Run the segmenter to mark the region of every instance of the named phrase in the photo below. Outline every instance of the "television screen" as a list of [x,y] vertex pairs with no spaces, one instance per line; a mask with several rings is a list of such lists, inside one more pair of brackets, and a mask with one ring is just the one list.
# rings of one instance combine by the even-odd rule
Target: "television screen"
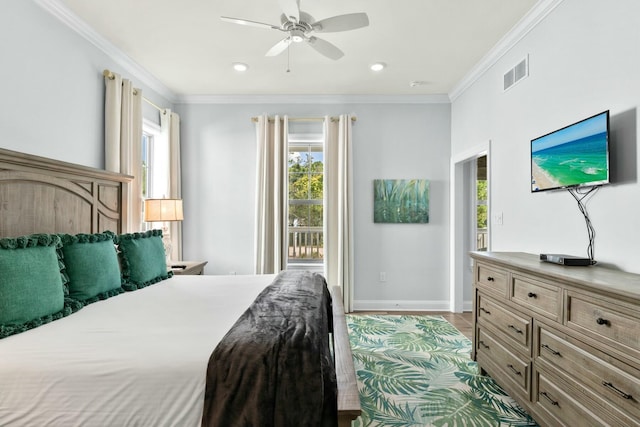
[[606,111],[540,137],[531,140],[531,191],[534,192],[580,186],[593,186],[609,183],[609,111]]

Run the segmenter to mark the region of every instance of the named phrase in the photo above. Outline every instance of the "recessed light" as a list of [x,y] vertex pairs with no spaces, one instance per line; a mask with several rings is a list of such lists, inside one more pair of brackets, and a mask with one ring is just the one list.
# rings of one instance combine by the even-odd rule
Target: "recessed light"
[[235,62],[237,63],[233,63],[233,67],[235,71],[242,72],[247,71],[248,67],[248,65],[243,63]]
[[382,70],[386,67],[386,64],[382,62],[378,62],[373,64],[370,66],[370,70],[378,72]]

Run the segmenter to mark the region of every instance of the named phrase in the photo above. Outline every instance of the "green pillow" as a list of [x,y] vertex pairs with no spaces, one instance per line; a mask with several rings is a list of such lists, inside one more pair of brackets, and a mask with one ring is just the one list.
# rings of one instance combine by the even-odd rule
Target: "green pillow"
[[58,250],[61,246],[60,238],[56,235],[36,234],[34,235],[0,239],[0,338],[22,332],[71,314],[82,307],[82,303],[66,297],[68,292],[61,273],[62,264]]
[[118,236],[116,240],[120,251],[120,257],[122,270],[123,282],[122,286],[124,290],[129,291],[136,290],[172,277],[173,273],[167,270],[165,254],[161,230],[150,230],[146,232],[123,234]]
[[122,293],[120,268],[114,242],[115,234],[109,231],[103,233],[70,235],[66,234],[61,235],[64,268],[63,272],[68,283],[69,297],[87,304],[114,296]]

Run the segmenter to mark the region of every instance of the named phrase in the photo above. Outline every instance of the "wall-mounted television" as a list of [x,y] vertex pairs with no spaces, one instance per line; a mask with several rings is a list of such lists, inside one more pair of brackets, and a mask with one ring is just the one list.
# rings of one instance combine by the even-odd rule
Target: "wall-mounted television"
[[609,112],[608,110],[585,119],[537,138],[531,140],[531,191],[535,192],[582,186],[595,186],[609,183]]

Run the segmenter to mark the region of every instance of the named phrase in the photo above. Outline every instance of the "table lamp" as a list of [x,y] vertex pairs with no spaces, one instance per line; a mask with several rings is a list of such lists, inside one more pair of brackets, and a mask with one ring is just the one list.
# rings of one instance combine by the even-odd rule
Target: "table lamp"
[[183,203],[182,199],[145,199],[144,204],[144,222],[162,222],[163,242],[168,266],[171,255],[171,242],[169,230],[167,222],[174,221],[181,221],[184,219],[183,212]]

